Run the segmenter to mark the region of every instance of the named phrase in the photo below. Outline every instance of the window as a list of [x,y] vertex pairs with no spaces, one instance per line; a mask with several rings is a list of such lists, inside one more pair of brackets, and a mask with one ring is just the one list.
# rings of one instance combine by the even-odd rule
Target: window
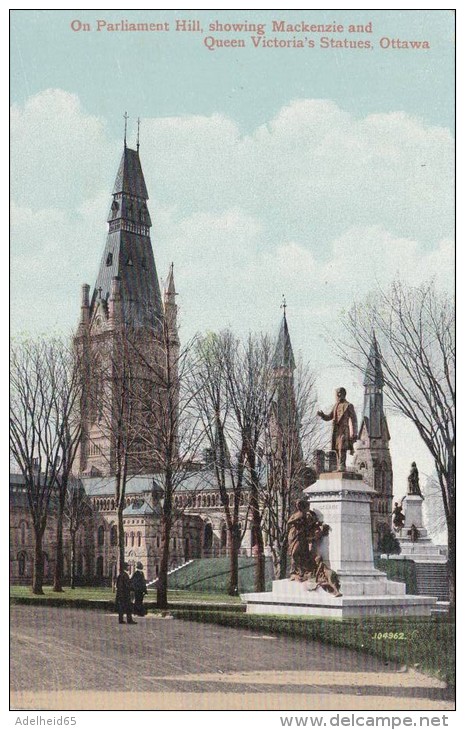
[[137,535],[137,546],[140,547],[141,547],[141,532],[138,532]]
[[110,545],[115,547],[118,543],[118,538],[117,527],[118,526],[114,525],[111,527],[110,534]]
[[131,532],[131,547],[134,547],[134,532]]
[[24,577],[26,574],[26,554],[22,551],[18,556],[18,573],[19,577]]
[[96,573],[97,577],[102,578],[104,573],[104,569],[103,556],[99,556],[97,559],[96,564]]
[[104,540],[105,534],[103,525],[98,528],[97,535],[97,542],[98,546],[103,546],[104,544]]
[[22,545],[25,545],[26,541],[26,528],[27,526],[25,522],[23,521],[20,526],[20,541]]
[[106,265],[107,267],[112,266],[113,260],[113,253],[111,252],[109,252],[107,256],[106,263]]

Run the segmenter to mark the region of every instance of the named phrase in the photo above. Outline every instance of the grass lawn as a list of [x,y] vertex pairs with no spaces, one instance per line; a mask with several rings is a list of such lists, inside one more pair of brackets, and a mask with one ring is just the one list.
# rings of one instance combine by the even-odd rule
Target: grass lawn
[[352,649],[406,665],[447,682],[449,687],[455,687],[455,622],[446,614],[437,614],[430,618],[414,617],[378,617],[359,619],[334,620],[305,617],[260,616],[215,609],[201,612],[193,609],[172,611],[177,618],[234,627],[245,628],[255,632],[293,636],[308,641],[316,640],[328,644]]
[[[79,587],[72,589],[65,587],[63,593],[54,593],[51,586],[44,586],[44,595],[34,595],[29,586],[10,586],[10,599],[31,599],[38,602],[45,601],[68,601],[84,602],[91,601],[114,602],[115,596],[110,587]],[[241,605],[240,598],[216,593],[199,592],[183,590],[168,590],[168,600],[170,604],[180,604],[193,603]],[[156,590],[150,588],[145,602],[151,603],[156,602]]]

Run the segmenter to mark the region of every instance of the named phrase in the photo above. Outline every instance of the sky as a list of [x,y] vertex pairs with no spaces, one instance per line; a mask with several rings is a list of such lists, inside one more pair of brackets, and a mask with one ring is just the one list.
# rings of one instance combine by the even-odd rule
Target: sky
[[[81,283],[94,284],[106,237],[106,219],[123,144],[123,113],[128,111],[128,146],[135,146],[136,119],[140,116],[140,155],[150,197],[152,240],[159,276],[163,279],[174,261],[182,337],[231,326],[241,335],[251,331],[278,332],[282,294],[286,294],[288,320],[293,346],[316,371],[319,401],[324,410],[330,408],[335,387],[345,384],[349,398],[359,409],[364,395],[360,376],[343,368],[331,350],[330,339],[339,333],[341,313],[378,286],[388,285],[396,275],[415,285],[434,275],[439,286],[450,290],[453,284],[454,17],[449,10],[166,11],[16,10],[11,16],[11,315],[13,335],[72,331],[78,321]],[[395,494],[404,494],[410,461],[416,460],[424,479],[432,472],[431,460],[411,425],[389,413]],[[254,48],[250,32],[210,32],[209,24],[216,23],[266,23],[264,39],[315,39],[315,48]],[[97,21],[169,24],[170,30],[144,33],[97,31]],[[272,32],[272,22],[344,25],[343,33]],[[368,49],[319,48],[320,36],[370,42]],[[429,49],[380,48],[381,38],[429,41]],[[206,38],[244,40],[246,47],[207,49]],[[175,32],[176,20],[199,20],[203,32]],[[91,31],[72,31],[72,21],[90,25]],[[348,24],[363,25],[367,32],[349,34]]]

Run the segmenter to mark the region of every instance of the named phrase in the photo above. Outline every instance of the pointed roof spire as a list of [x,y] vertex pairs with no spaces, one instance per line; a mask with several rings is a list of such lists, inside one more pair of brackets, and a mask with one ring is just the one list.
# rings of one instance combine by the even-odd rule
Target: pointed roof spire
[[294,370],[296,366],[291,343],[287,322],[286,313],[287,303],[283,294],[283,301],[281,305],[283,312],[278,338],[273,358],[272,365],[275,370],[283,368],[290,370]]
[[137,153],[139,153],[140,141],[140,117],[138,117],[137,122],[137,136],[136,147]]
[[126,110],[123,116],[124,120],[124,148],[126,148],[127,144],[127,121],[129,117],[128,116],[127,112]]
[[123,153],[114,185],[113,194],[125,193],[148,201],[148,194],[138,152],[127,147],[125,142]]
[[176,295],[176,292],[174,280],[174,263],[172,262],[170,266],[169,274],[165,285],[165,294],[170,295]]
[[384,385],[384,379],[381,362],[381,355],[374,330],[373,329],[372,338],[363,384],[365,387],[370,386],[374,386],[381,389]]

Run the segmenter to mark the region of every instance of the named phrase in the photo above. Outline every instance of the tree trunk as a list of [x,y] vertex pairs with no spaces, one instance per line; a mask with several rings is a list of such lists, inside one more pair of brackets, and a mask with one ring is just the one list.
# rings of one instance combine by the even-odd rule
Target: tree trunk
[[286,579],[287,567],[288,545],[287,538],[282,543],[280,550],[279,578],[280,579]]
[[118,541],[119,563],[119,570],[120,574],[124,569],[125,557],[125,543],[124,526],[123,517],[124,503],[124,499],[120,499],[118,506],[117,518],[118,522]]
[[34,561],[33,572],[32,593],[38,595],[43,595],[44,565],[44,557],[42,544],[43,536],[43,531],[34,527],[35,544],[34,549]]
[[168,582],[169,547],[171,524],[164,514],[163,516],[162,523],[162,554],[159,574],[157,584],[157,608],[167,609],[168,604],[167,596]]
[[228,590],[228,594],[232,596],[238,596],[238,574],[239,566],[238,562],[239,552],[239,544],[238,525],[233,523],[230,533],[230,576]]
[[455,590],[456,568],[456,535],[455,510],[452,519],[448,520],[448,557],[447,568],[449,584],[449,597],[451,609],[455,610]]
[[256,560],[255,579],[255,592],[265,592],[265,563],[263,535],[261,527],[261,519],[259,503],[258,475],[254,465],[250,467],[251,480],[250,499],[250,504],[252,516],[252,523],[253,535],[255,539]]
[[63,523],[64,501],[65,493],[61,487],[59,497],[57,518],[56,541],[56,556],[54,576],[53,591],[56,592],[63,592],[63,566],[64,562],[63,551]]
[[70,588],[73,589],[75,588],[75,581],[76,559],[76,534],[75,530],[71,530],[70,534],[71,536],[71,544],[70,567]]

